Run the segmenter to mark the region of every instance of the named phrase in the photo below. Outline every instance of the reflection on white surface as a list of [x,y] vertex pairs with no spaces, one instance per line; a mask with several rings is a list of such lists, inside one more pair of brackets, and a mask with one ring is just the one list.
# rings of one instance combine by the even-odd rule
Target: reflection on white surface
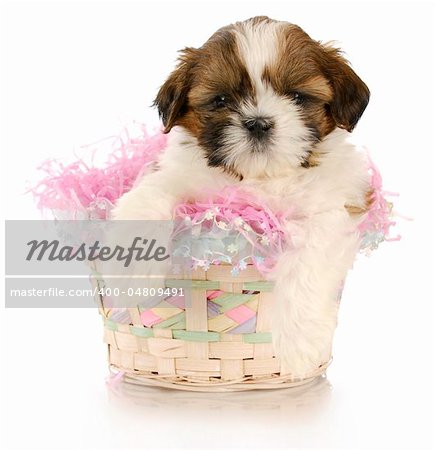
[[236,420],[248,414],[251,420],[256,419],[262,422],[266,421],[275,422],[281,420],[292,422],[302,420],[307,417],[313,418],[314,415],[323,412],[329,403],[331,391],[331,385],[325,376],[320,376],[308,384],[291,388],[268,390],[216,393],[189,392],[144,386],[140,386],[122,381],[114,386],[108,385],[107,390],[109,401],[112,406],[130,412],[147,414],[166,415],[170,413],[188,415],[208,415],[222,414],[226,421]]
[[135,446],[134,432],[153,443],[152,448],[221,449],[255,449],[304,448],[308,447],[321,448],[338,440],[327,431],[332,427],[330,409],[331,411],[332,387],[326,376],[322,376],[305,385],[291,388],[251,391],[212,393],[182,391],[144,386],[139,386],[123,382],[113,387],[107,387],[108,408],[112,423],[116,424],[116,428],[124,430],[127,441],[124,441],[124,446]]

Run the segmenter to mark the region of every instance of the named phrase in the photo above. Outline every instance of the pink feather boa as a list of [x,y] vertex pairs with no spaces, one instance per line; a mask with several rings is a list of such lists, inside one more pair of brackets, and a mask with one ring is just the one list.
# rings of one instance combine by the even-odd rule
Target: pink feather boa
[[[157,160],[158,156],[166,146],[167,136],[160,132],[153,134],[149,134],[144,125],[138,125],[138,135],[134,137],[126,127],[120,135],[114,138],[106,138],[104,142],[111,141],[111,150],[104,156],[104,146],[101,140],[94,145],[84,147],[89,150],[90,163],[81,158],[71,164],[64,164],[58,160],[49,159],[38,168],[45,175],[31,190],[40,209],[44,211],[52,211],[56,217],[79,219],[103,219],[107,218],[116,201],[125,193],[129,191],[145,171]],[[94,161],[102,157],[106,161],[99,167]]]

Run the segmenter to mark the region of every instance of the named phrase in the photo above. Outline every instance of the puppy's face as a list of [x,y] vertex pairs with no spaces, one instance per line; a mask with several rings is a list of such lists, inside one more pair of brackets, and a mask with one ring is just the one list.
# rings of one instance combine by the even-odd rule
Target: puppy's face
[[368,103],[370,91],[341,56],[338,50],[313,40],[297,26],[284,22],[278,22],[262,16],[219,29],[200,49],[188,48],[182,51],[178,66],[161,88],[155,101],[167,132],[175,125],[182,127],[198,139],[210,166],[220,167],[227,172],[243,177],[261,177],[274,176],[291,167],[309,166],[310,157],[317,143],[337,127],[352,131]]

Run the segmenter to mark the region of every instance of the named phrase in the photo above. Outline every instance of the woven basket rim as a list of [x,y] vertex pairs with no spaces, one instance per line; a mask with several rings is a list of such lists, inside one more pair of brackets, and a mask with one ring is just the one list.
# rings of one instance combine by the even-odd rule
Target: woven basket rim
[[264,379],[252,379],[246,376],[242,379],[230,381],[223,381],[217,380],[212,382],[208,381],[201,382],[184,379],[180,377],[170,377],[163,375],[152,375],[138,371],[123,370],[113,365],[109,365],[109,370],[112,377],[121,376],[124,382],[140,386],[151,386],[173,390],[204,392],[227,392],[256,390],[260,389],[265,390],[291,388],[301,386],[309,383],[326,373],[326,370],[332,361],[332,357],[328,362],[323,364],[316,370],[302,379],[293,379],[291,375],[283,375],[265,376]]

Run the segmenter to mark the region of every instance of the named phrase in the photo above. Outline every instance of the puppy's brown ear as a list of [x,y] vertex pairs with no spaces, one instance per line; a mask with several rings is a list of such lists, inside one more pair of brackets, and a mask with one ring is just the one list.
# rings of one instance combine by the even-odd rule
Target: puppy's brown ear
[[327,44],[323,47],[328,56],[325,67],[330,83],[333,88],[333,99],[329,106],[331,114],[338,127],[343,128],[350,132],[353,130],[360,118],[369,102],[370,92],[366,85],[351,68],[346,60],[342,57],[339,49],[333,48]]
[[181,51],[178,65],[161,87],[154,101],[153,105],[157,107],[164,126],[164,133],[168,133],[177,122],[177,120],[187,111],[187,95],[190,89],[193,74],[193,70],[196,64],[196,49],[190,48],[186,48]]

